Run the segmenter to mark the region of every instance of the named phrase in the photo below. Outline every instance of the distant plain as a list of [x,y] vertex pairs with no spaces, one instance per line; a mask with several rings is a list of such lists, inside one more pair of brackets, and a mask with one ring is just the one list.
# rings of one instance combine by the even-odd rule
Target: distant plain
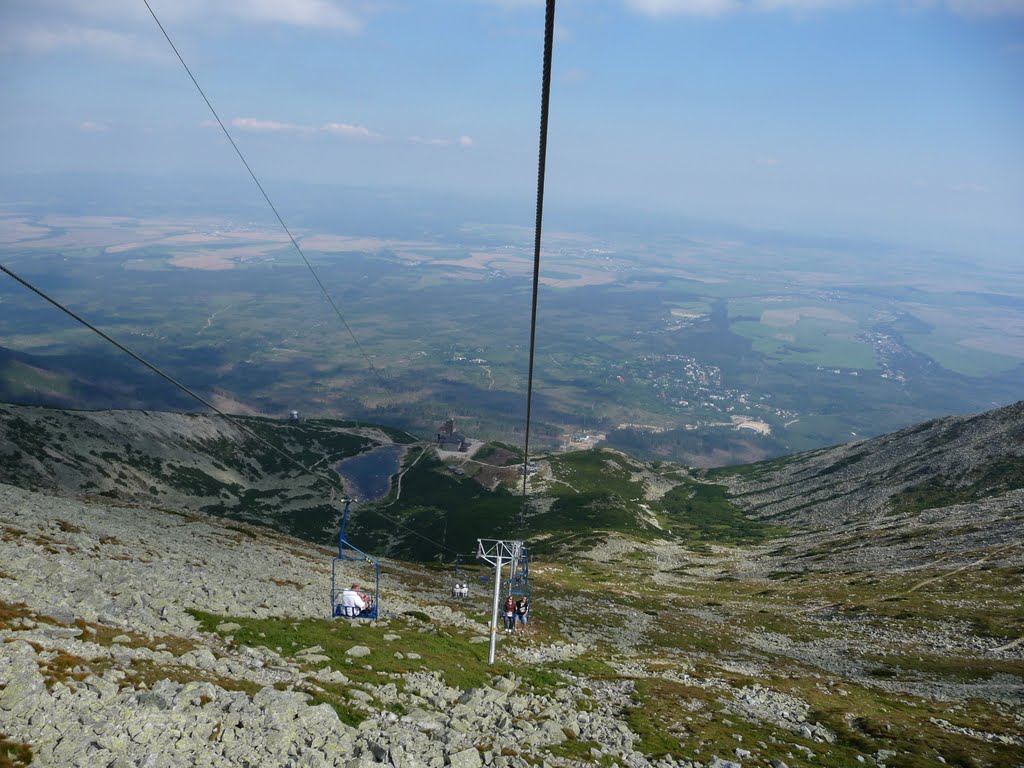
[[[535,395],[537,444],[554,448],[585,432],[607,432],[609,443],[643,455],[709,465],[756,459],[885,432],[929,417],[978,411],[1018,399],[1024,374],[1024,270],[1005,263],[977,261],[877,244],[737,231],[715,235],[713,226],[628,228],[567,215],[550,222],[542,259]],[[474,436],[518,442],[524,418],[533,235],[528,227],[484,223],[470,213],[462,222],[404,211],[362,220],[323,212],[296,217],[295,233],[376,370],[352,343],[286,237],[261,211],[146,213],[124,202],[133,215],[69,214],[43,204],[7,204],[0,214],[0,250],[3,260],[134,349],[233,411],[279,415],[292,408],[314,415],[373,420],[428,434],[449,415]],[[5,399],[82,406],[187,407],[164,383],[120,382],[126,402],[92,402],[98,376],[117,378],[130,364],[11,280],[0,282],[0,381]],[[769,424],[770,435],[736,425]]]

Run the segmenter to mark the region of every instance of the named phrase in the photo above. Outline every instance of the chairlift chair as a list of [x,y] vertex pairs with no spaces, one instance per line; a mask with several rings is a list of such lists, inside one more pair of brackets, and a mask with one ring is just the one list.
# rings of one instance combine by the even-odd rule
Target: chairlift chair
[[[331,589],[330,600],[332,618],[349,618],[378,619],[379,602],[380,564],[378,560],[368,555],[352,545],[344,536],[352,498],[345,498],[343,515],[339,531],[338,554],[332,561]],[[346,561],[350,563],[357,562],[373,567],[373,594],[366,594],[366,608],[360,609],[356,606],[344,606],[342,597],[344,593],[355,580],[351,580],[351,569],[344,565]],[[349,577],[342,574],[343,569],[349,571]],[[358,581],[362,585],[364,581]]]
[[463,598],[468,597],[469,591],[468,578],[461,567],[462,555],[457,555],[454,561],[452,571],[450,577],[450,594],[452,598]]
[[517,596],[524,596],[531,599],[531,590],[529,582],[529,559],[528,550],[525,546],[521,548],[519,556],[513,564],[508,583],[508,591],[510,595]]

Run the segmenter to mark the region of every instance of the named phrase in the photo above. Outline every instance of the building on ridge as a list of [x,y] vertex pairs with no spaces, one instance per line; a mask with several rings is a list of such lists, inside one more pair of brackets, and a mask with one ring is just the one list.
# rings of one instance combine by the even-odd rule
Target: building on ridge
[[453,418],[449,418],[437,428],[436,435],[437,447],[442,450],[466,452],[468,447],[467,441],[464,435],[456,430],[455,422]]

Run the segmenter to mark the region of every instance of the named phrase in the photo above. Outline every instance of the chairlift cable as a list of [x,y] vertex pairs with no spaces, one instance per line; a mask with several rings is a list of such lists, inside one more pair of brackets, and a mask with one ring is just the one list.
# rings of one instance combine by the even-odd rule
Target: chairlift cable
[[547,142],[555,5],[555,0],[547,0],[546,6],[542,82],[540,126],[534,248],[534,259],[527,398],[527,409],[524,446],[522,503],[519,524],[524,525],[527,500],[527,487],[529,456],[529,444],[532,409],[532,397],[540,265],[545,175],[546,167]]
[[[4,264],[0,262],[0,270],[75,320],[79,323],[134,359],[180,390],[205,406],[304,472],[327,483],[331,486],[346,494],[345,488],[338,477],[321,473],[305,465],[289,454],[271,443],[236,418],[225,412],[161,369],[110,336],[29,281],[20,276]],[[443,550],[458,554],[456,550],[452,549],[405,525],[398,519],[376,509],[368,510],[398,527]]]
[[[532,303],[523,475],[523,508],[525,512],[529,439],[532,411],[532,397],[543,207],[555,1],[547,0],[546,8],[542,84],[542,96],[540,128]],[[235,426],[307,474],[322,480],[344,493],[345,489],[338,478],[316,472],[268,441],[253,430],[112,337],[0,262],[0,270],[49,303],[174,386]],[[148,10],[272,211],[371,369],[384,386],[385,381],[362,346],[260,182],[147,0],[143,0]],[[458,554],[455,550],[407,526],[397,519],[378,510],[369,510],[399,528],[445,551]]]
[[308,259],[236,143],[198,82],[151,6],[148,0],[143,1],[154,20],[206,104],[216,121],[269,206],[297,252],[300,256],[351,338],[382,386],[387,390],[387,383],[357,338],[316,271]]

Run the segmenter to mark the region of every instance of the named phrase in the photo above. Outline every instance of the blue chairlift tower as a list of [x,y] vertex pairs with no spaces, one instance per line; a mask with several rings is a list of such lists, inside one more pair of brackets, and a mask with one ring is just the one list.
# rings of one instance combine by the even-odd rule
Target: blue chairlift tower
[[[332,561],[331,592],[331,617],[340,617],[374,619],[378,618],[379,600],[380,568],[379,561],[356,548],[346,539],[345,534],[350,505],[353,499],[346,497],[344,501],[344,509],[339,531],[338,546],[338,555]],[[342,596],[353,582],[343,578],[342,570],[346,561],[367,564],[373,568],[374,581],[372,595],[368,595],[367,606],[360,610],[356,608],[347,608],[343,605]]]

